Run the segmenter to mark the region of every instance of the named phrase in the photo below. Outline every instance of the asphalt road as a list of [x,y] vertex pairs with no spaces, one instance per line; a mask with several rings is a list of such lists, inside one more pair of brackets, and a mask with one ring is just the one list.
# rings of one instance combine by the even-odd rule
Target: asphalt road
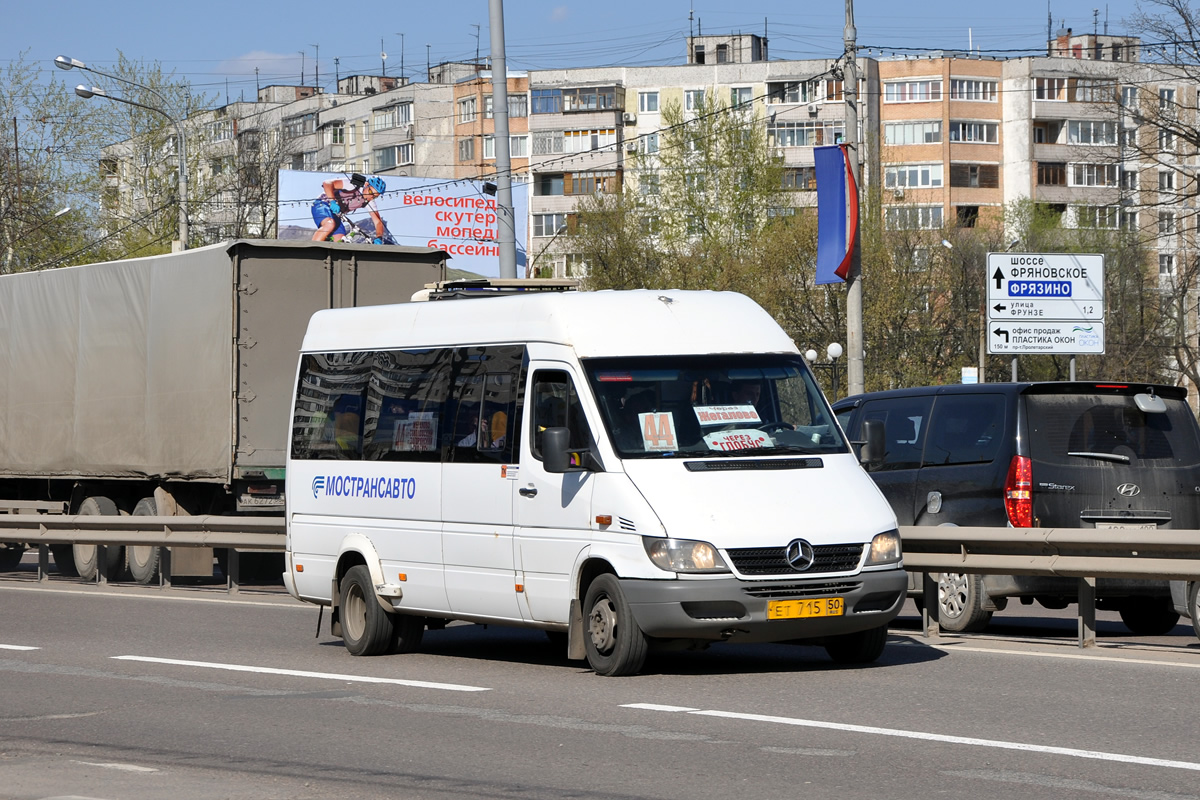
[[913,611],[901,617],[881,662],[868,668],[835,667],[818,647],[717,645],[703,652],[654,654],[642,676],[598,678],[538,632],[468,625],[428,633],[420,654],[353,659],[324,626],[316,638],[317,611],[271,589],[232,597],[210,589],[102,589],[75,583],[4,580],[0,582],[0,797],[7,798],[491,798],[914,798],[1129,798],[1152,800],[1200,797],[1200,757],[1195,754],[1200,646],[1187,625],[1154,640],[1131,637],[1111,615],[1100,614],[1100,648],[1080,652],[1070,611],[999,614],[987,635],[923,640]]

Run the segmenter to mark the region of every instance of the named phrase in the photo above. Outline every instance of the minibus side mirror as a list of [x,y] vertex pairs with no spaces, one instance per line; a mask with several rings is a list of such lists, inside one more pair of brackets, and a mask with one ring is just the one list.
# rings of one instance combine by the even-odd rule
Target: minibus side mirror
[[570,433],[567,427],[549,427],[542,432],[542,451],[544,466],[547,472],[553,474],[561,474],[569,472],[598,471],[599,465],[591,451],[587,450],[571,451],[569,445]]
[[860,462],[868,468],[877,468],[882,465],[885,453],[885,426],[883,420],[871,419],[863,422],[863,429],[864,441],[860,450]]

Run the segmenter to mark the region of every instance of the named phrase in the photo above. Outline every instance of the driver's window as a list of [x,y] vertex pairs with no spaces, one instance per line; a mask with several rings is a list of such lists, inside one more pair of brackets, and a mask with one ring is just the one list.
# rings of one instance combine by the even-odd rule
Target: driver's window
[[540,460],[542,456],[542,436],[547,427],[567,427],[569,431],[569,450],[585,450],[589,448],[591,437],[584,413],[571,378],[565,371],[551,370],[540,370],[534,374],[531,391],[532,415],[533,419],[531,445],[532,454]]

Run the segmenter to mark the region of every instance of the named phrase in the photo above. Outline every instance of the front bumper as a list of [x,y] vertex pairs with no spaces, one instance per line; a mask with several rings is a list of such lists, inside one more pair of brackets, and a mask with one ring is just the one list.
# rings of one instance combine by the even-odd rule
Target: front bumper
[[[621,587],[641,630],[648,636],[662,638],[750,642],[771,642],[824,637],[870,629],[885,625],[897,616],[904,599],[907,580],[903,568],[897,568],[842,577],[800,580],[783,577],[777,580],[748,581],[733,577],[704,580],[655,580],[621,579]],[[844,616],[780,620],[767,620],[767,605],[772,600],[808,599],[841,596],[844,601]]]

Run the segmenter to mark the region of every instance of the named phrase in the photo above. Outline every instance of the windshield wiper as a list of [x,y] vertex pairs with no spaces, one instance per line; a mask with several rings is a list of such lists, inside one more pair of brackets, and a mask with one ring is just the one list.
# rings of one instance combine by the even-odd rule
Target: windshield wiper
[[1131,460],[1129,456],[1121,454],[1099,452],[1087,451],[1074,451],[1066,453],[1069,456],[1087,458],[1109,461],[1126,464],[1130,464]]

